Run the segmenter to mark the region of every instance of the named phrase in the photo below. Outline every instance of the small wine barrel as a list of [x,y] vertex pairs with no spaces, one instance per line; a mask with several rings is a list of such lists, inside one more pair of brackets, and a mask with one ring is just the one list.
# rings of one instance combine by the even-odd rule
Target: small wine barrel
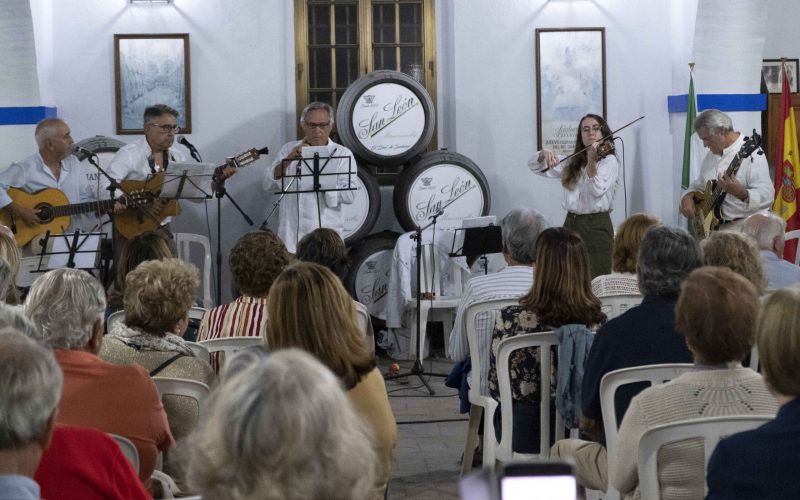
[[349,271],[344,280],[346,288],[353,298],[366,306],[373,318],[385,321],[386,317],[385,310],[394,247],[399,236],[397,233],[386,231],[369,236],[351,250]]
[[400,174],[393,193],[393,203],[396,216],[402,227],[408,231],[427,225],[431,216],[443,209],[443,213],[437,220],[437,229],[452,229],[460,227],[464,219],[489,215],[491,201],[488,183],[480,168],[470,159],[460,154],[442,150],[427,153]]
[[358,166],[357,176],[353,178],[353,183],[356,187],[354,203],[342,205],[344,220],[343,236],[346,244],[350,246],[355,245],[370,233],[379,217],[381,206],[381,192],[376,178],[370,174],[368,167]]
[[380,70],[368,74],[358,79],[349,86],[340,100],[336,114],[337,128],[341,141],[359,157],[372,164],[383,166],[392,166],[404,164],[424,151],[432,139],[435,124],[435,112],[432,101],[425,88],[416,80],[405,74],[394,71]]

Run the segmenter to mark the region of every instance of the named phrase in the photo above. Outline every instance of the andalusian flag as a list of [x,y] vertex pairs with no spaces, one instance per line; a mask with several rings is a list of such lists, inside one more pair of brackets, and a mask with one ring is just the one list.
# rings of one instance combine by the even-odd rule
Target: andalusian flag
[[696,100],[693,81],[693,75],[692,68],[694,64],[690,62],[690,81],[688,95],[686,116],[685,137],[683,157],[683,163],[681,187],[684,190],[688,189],[690,181],[691,159],[691,140],[694,133],[694,126],[696,118]]
[[[787,231],[800,229],[800,214],[797,209],[798,188],[800,188],[800,150],[798,150],[797,128],[795,114],[791,104],[791,93],[789,80],[784,65],[782,65],[782,89],[781,114],[783,121],[783,127],[779,127],[777,136],[776,149],[777,155],[775,173],[775,198],[772,210],[787,222]],[[793,263],[797,247],[797,239],[786,242],[783,258]]]

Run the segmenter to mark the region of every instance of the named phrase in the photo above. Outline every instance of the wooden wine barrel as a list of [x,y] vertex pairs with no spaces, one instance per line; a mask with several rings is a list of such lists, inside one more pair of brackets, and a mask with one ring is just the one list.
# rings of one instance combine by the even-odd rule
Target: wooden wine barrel
[[343,235],[346,244],[351,246],[359,242],[371,232],[379,216],[381,207],[381,194],[377,180],[370,172],[368,168],[358,165],[357,174],[352,180],[356,188],[355,197],[352,204],[342,204],[344,220]]
[[393,166],[403,164],[425,151],[432,138],[435,125],[435,112],[432,101],[426,90],[419,82],[407,75],[396,71],[380,70],[368,74],[358,79],[349,86],[340,100],[336,114],[337,128],[341,141],[357,156],[372,164],[383,166]]
[[385,311],[392,260],[393,251],[399,234],[385,231],[368,237],[352,248],[350,256],[350,267],[344,281],[346,288],[353,298],[366,306],[374,319],[385,321],[386,317]]
[[436,227],[440,229],[452,229],[460,227],[463,219],[489,215],[491,200],[488,183],[480,168],[470,159],[460,154],[441,150],[424,154],[415,163],[403,170],[399,176],[393,192],[393,203],[396,217],[406,232],[428,224],[431,216],[443,209],[443,214],[438,218]]

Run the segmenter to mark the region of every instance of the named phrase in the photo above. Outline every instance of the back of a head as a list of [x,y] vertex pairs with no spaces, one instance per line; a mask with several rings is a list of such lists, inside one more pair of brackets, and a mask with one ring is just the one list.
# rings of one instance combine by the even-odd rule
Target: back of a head
[[500,225],[502,234],[504,250],[513,260],[522,265],[532,265],[536,259],[535,251],[537,239],[541,232],[547,228],[548,224],[544,216],[535,210],[522,208],[510,211],[502,220]]
[[584,324],[588,326],[603,323],[606,318],[601,309],[601,303],[591,292],[591,277],[589,260],[586,248],[580,236],[572,230],[562,227],[553,227],[545,230],[538,237],[536,247],[536,265],[534,281],[530,292],[520,299],[520,303],[525,309],[536,313],[540,321],[549,326],[556,327],[572,323]]
[[360,380],[361,376],[374,368],[376,362],[363,341],[363,335],[356,322],[353,302],[341,282],[329,269],[317,264],[306,262],[298,262],[289,266],[275,281],[268,299],[268,314],[269,320],[266,330],[266,342],[270,349],[300,348],[312,354],[342,379],[349,390]]
[[275,279],[291,261],[291,256],[278,236],[271,232],[261,231],[253,231],[241,236],[232,249],[229,258],[229,264],[234,285],[240,293],[253,297],[266,297]]
[[731,231],[717,231],[701,242],[705,265],[726,267],[738,273],[747,279],[762,293],[765,289],[767,284],[762,265],[758,247],[754,240],[741,232]]
[[785,231],[786,225],[785,221],[774,213],[770,212],[762,212],[751,215],[747,218],[742,225],[742,232],[756,241],[760,250],[773,250],[775,239],[782,237]]
[[630,216],[620,225],[615,235],[612,256],[612,270],[619,273],[635,273],[638,256],[642,239],[649,228],[661,224],[659,219],[647,214],[639,213]]
[[800,364],[800,288],[795,287],[776,290],[766,298],[757,321],[757,342],[762,371],[767,382],[777,393],[791,397],[800,396],[800,379],[797,368]]
[[31,287],[25,302],[25,313],[41,333],[43,343],[53,348],[68,349],[79,349],[87,345],[92,336],[95,323],[102,320],[106,305],[105,292],[99,282],[85,271],[65,268],[48,272],[36,279]]
[[328,228],[318,228],[303,237],[298,244],[296,255],[299,260],[303,261],[316,263],[328,268],[342,280],[348,271],[348,259],[347,250],[344,241],[336,231]]
[[681,229],[664,226],[656,226],[647,230],[642,240],[637,261],[637,271],[639,282],[639,287],[643,295],[675,296],[679,294],[681,284],[691,271],[703,265],[702,253],[696,240],[685,231]]
[[373,496],[377,457],[372,447],[369,427],[356,413],[336,377],[309,354],[295,349],[287,349],[262,357],[255,357],[250,365],[224,380],[215,391],[204,422],[191,440],[193,447],[189,463],[188,481],[204,498],[249,499],[364,499]]
[[19,292],[16,287],[16,282],[21,266],[22,259],[20,251],[14,239],[6,234],[0,232],[0,256],[9,266],[11,270],[11,282],[4,292],[6,295],[5,302],[12,304],[18,304],[20,300]]
[[172,243],[160,231],[146,231],[130,239],[123,245],[117,265],[117,274],[116,279],[121,289],[126,276],[141,263],[146,261],[170,258],[175,256],[172,247]]
[[143,262],[127,275],[124,296],[125,323],[131,327],[140,329],[151,334],[162,335],[166,332],[172,332],[177,323],[184,319],[195,300],[199,282],[198,271],[193,265],[176,258]]
[[63,381],[63,375],[51,351],[18,330],[3,327],[0,331],[0,451],[20,449],[43,439],[50,427],[60,398]]
[[0,256],[0,302],[4,302],[7,296],[10,289],[14,284],[13,276],[11,268],[7,262]]
[[676,330],[685,336],[688,346],[699,360],[706,364],[720,364],[735,361],[741,361],[751,349],[755,340],[755,327],[759,306],[759,300],[757,290],[750,282],[740,275],[727,268],[706,266],[692,271],[683,284],[676,308]]

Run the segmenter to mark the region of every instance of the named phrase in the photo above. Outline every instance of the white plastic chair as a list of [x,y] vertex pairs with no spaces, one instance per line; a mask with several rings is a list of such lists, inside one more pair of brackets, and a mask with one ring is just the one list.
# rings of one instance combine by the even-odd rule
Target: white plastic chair
[[[704,438],[704,460],[705,466],[703,471],[697,471],[698,474],[702,473],[705,479],[705,471],[712,452],[721,439],[730,435],[756,428],[773,419],[771,415],[748,415],[739,416],[709,417],[685,420],[656,426],[644,433],[639,443],[638,456],[638,473],[641,498],[648,499],[660,499],[660,489],[658,477],[657,460],[658,451],[664,445],[672,442],[694,438]],[[706,485],[704,496],[708,493]]]
[[188,397],[194,400],[198,406],[198,417],[197,422],[201,421],[207,400],[210,395],[210,388],[205,384],[195,380],[179,378],[163,377],[155,376],[153,380],[162,398],[167,395]]
[[210,353],[206,347],[195,342],[185,341],[185,345],[190,348],[197,358],[201,359],[210,363],[211,357]]
[[196,320],[200,321],[208,310],[207,308],[196,306],[192,306],[188,312],[188,316],[190,320]]
[[640,304],[643,300],[643,296],[639,294],[632,294],[630,295],[617,295],[601,297],[600,300],[602,304],[602,310],[606,315],[608,320],[612,319],[624,313],[628,310]]
[[134,469],[138,474],[140,466],[138,451],[132,441],[125,437],[111,433],[106,434],[115,440],[123,454],[131,463]]
[[[452,266],[452,278],[455,294],[451,296],[442,296],[442,263],[434,244],[422,244],[422,253],[421,282],[417,288],[423,294],[433,293],[434,299],[427,299],[423,298],[420,302],[420,311],[416,311],[416,296],[409,301],[406,306],[411,308],[412,312],[410,328],[411,332],[410,352],[415,354],[419,360],[424,359],[424,350],[429,313],[433,311],[443,324],[444,340],[444,346],[449,345],[449,338],[456,311],[460,303],[462,294],[462,282],[461,267],[456,264]],[[417,346],[417,313],[421,316],[420,326],[421,330],[419,338],[421,344]],[[416,266],[410,271],[416,274]]]
[[[786,232],[784,236],[785,241],[794,240],[800,240],[800,229],[798,230],[794,230]],[[796,253],[795,260],[795,265],[800,265],[800,245],[799,243],[798,250]]]
[[[264,341],[261,337],[239,336],[234,337],[229,337],[205,340],[197,343],[205,347],[210,354],[218,352],[222,352],[225,358],[240,350],[253,346],[260,345],[264,346]],[[220,359],[220,368],[224,360]]]
[[212,260],[211,255],[211,248],[209,238],[203,235],[188,233],[175,233],[174,236],[177,249],[178,258],[188,263],[192,263],[191,254],[191,246],[193,243],[201,245],[204,255],[202,274],[203,296],[203,307],[208,308],[215,307],[211,293],[211,264]]
[[759,371],[759,367],[760,363],[759,355],[757,345],[754,344],[751,350],[751,352],[748,366],[754,371]]
[[[550,353],[552,347],[558,347],[559,343],[557,336],[552,332],[517,335],[503,340],[497,346],[496,360],[501,412],[501,440],[496,446],[496,460],[503,462],[520,459],[538,458],[545,459],[549,458],[550,444],[551,373],[552,366]],[[510,355],[515,351],[526,347],[536,347],[541,349],[540,376],[541,389],[540,408],[540,454],[527,454],[513,452],[512,446],[513,422],[511,387],[509,368]],[[556,424],[555,440],[564,439],[564,424],[561,415],[556,411]]]
[[375,341],[374,334],[371,323],[371,318],[368,310],[364,307],[355,306],[356,322],[360,331],[364,333],[364,338],[366,346],[370,353],[374,355],[375,353]]
[[474,453],[478,437],[478,429],[482,415],[484,416],[483,437],[483,468],[490,468],[494,466],[496,440],[494,434],[493,416],[498,403],[488,393],[489,356],[491,348],[491,334],[485,338],[478,339],[475,324],[477,315],[482,314],[497,313],[501,309],[518,303],[518,299],[503,298],[476,302],[467,307],[463,316],[464,320],[464,328],[467,334],[472,370],[472,378],[469,390],[470,414],[461,472],[462,477],[471,470]]
[[[605,374],[601,380],[600,387],[601,408],[606,442],[606,448],[608,456],[612,456],[612,451],[615,447],[619,425],[615,404],[616,391],[621,387],[632,383],[648,382],[653,386],[660,385],[679,376],[683,373],[689,372],[694,368],[694,364],[665,364],[647,365],[616,370]],[[604,496],[604,500],[616,500],[620,499],[620,493],[609,483],[607,491]]]
[[111,313],[107,319],[107,331],[110,332],[114,324],[119,323],[124,323],[125,319],[125,314],[124,310],[119,310]]

